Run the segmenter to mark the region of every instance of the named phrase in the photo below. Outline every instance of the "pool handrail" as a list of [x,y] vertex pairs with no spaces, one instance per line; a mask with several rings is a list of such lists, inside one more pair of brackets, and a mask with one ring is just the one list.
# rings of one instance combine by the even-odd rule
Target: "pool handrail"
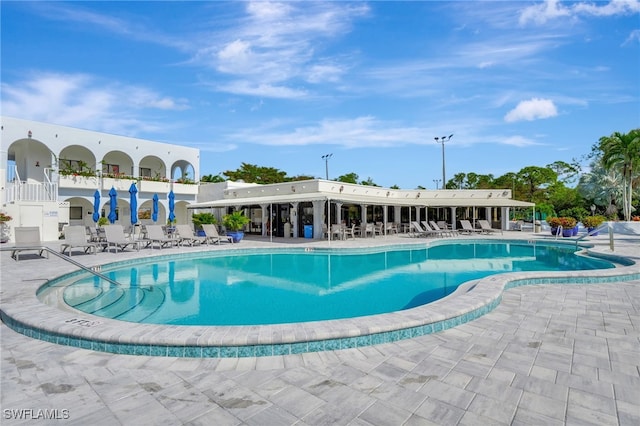
[[119,283],[97,271],[96,269],[87,267],[76,261],[72,259],[68,256],[57,252],[49,247],[45,246],[17,246],[15,247],[0,247],[0,251],[12,251],[17,248],[23,250],[40,250],[45,251],[54,255],[100,278],[108,282],[117,286],[123,286]]

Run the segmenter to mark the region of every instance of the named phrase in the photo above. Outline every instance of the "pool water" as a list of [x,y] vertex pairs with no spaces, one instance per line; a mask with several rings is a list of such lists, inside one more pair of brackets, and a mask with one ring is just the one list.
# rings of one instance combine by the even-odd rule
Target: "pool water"
[[212,252],[209,256],[135,264],[102,273],[122,285],[117,286],[93,276],[88,275],[65,286],[63,290],[64,302],[85,313],[132,322],[184,325],[251,325],[289,323],[365,316],[408,309],[435,301],[450,294],[462,283],[501,272],[602,269],[614,267],[609,262],[575,255],[572,247],[521,243],[493,243],[448,244],[419,248],[399,248],[373,252],[332,251],[328,250],[276,252],[272,251]]

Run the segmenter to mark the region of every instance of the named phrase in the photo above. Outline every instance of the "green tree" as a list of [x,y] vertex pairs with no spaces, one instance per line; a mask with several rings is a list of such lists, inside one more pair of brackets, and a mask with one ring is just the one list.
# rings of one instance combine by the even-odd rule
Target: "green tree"
[[582,196],[597,206],[603,207],[607,215],[614,215],[617,211],[617,205],[623,205],[622,178],[620,173],[616,169],[607,170],[601,162],[601,157],[596,157],[590,165],[591,172],[582,175],[576,188]]
[[380,186],[376,184],[375,184],[370,176],[369,178],[368,176],[367,180],[364,180],[360,182],[360,185],[371,186]]
[[224,182],[225,181],[224,177],[223,177],[219,174],[215,175],[210,174],[202,176],[201,181],[201,182],[214,183]]
[[601,137],[599,141],[599,148],[602,153],[602,162],[607,170],[617,169],[622,175],[623,211],[624,219],[627,221],[631,220],[631,215],[633,199],[634,183],[637,185],[638,177],[638,173],[640,166],[640,129],[635,129],[626,134],[616,132],[608,137]]
[[337,181],[345,183],[357,184],[357,183],[359,176],[355,173],[352,173],[354,172],[339,176],[337,179]]
[[464,173],[459,173],[455,174],[452,180],[455,184],[457,189],[463,189],[463,186],[466,178],[466,174]]
[[485,175],[478,175],[477,183],[476,187],[479,189],[490,189],[494,188],[494,176],[491,174],[487,174]]
[[270,167],[260,167],[255,165],[242,162],[240,168],[234,171],[229,170],[222,173],[233,181],[241,180],[247,183],[253,183],[266,184],[279,183],[288,181],[286,176],[286,172]]
[[556,182],[557,178],[557,174],[552,170],[545,167],[529,166],[520,170],[517,175],[519,180],[521,180],[526,192],[524,195],[527,201],[535,202],[540,201],[544,201],[546,197],[546,194],[540,194],[541,189],[545,188]]
[[581,170],[579,164],[570,164],[563,161],[556,161],[546,166],[546,167],[554,171],[557,175],[557,179],[565,184],[570,184],[574,183],[579,174]]

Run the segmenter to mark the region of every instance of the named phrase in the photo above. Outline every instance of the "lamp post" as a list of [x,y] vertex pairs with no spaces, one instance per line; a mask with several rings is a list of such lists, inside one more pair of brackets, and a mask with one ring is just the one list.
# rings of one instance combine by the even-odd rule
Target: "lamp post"
[[590,208],[592,213],[592,216],[595,215],[596,206],[593,203]]
[[327,180],[329,180],[328,166],[328,162],[329,158],[331,158],[333,154],[331,153],[332,154],[327,154],[322,156],[321,158],[325,160],[326,179]]
[[436,143],[440,143],[442,146],[442,184],[443,188],[445,187],[446,183],[445,162],[445,142],[449,141],[452,138],[453,134],[449,135],[450,136],[436,137],[434,138],[436,142]]
[[438,179],[433,179],[433,183],[434,182],[436,188],[434,189],[438,190],[439,186],[439,182],[442,180]]

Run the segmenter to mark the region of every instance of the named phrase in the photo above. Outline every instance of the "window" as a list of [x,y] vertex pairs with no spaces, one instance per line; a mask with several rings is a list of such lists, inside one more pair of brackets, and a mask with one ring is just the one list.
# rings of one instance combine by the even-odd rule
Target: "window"
[[83,208],[80,206],[71,206],[69,209],[69,219],[72,220],[82,220],[83,218]]
[[119,165],[115,165],[103,163],[103,173],[116,175],[120,173],[119,169]]
[[142,168],[142,166],[139,170],[139,176],[141,177],[145,177],[150,178],[151,176],[151,169],[149,168]]

